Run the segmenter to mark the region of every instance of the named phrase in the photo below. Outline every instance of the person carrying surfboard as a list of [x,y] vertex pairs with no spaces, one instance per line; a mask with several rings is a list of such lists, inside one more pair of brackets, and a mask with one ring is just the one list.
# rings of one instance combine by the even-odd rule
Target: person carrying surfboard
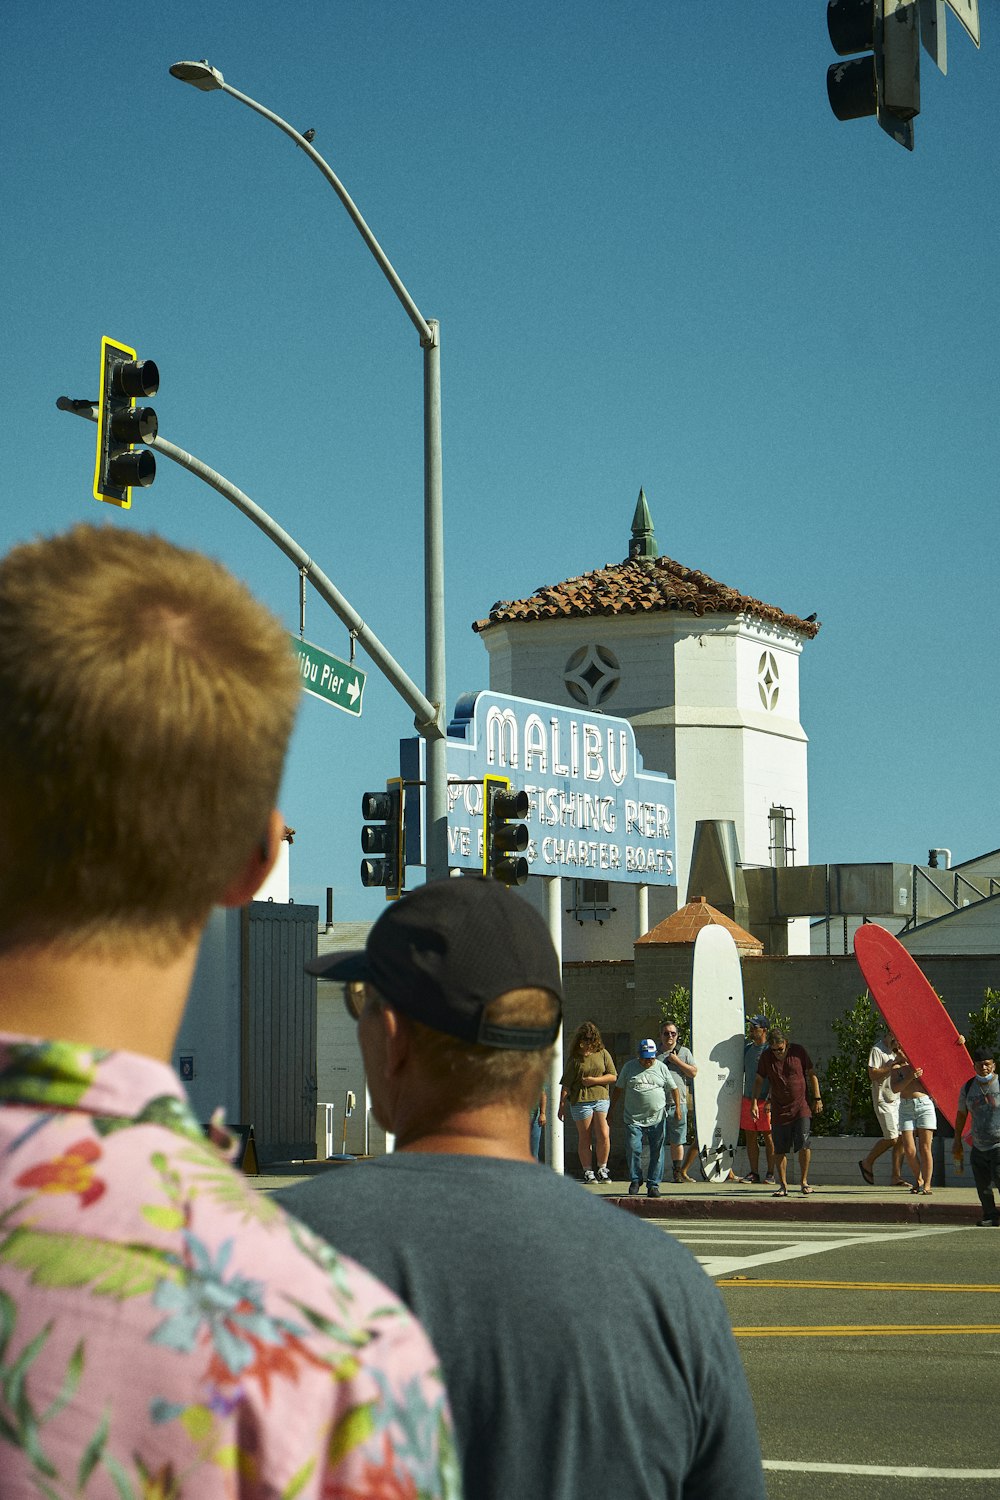
[[900,1047],[896,1055],[897,1068],[890,1076],[890,1086],[900,1099],[899,1123],[907,1165],[914,1176],[917,1185],[909,1190],[915,1194],[930,1195],[933,1169],[932,1142],[937,1120],[934,1104],[922,1083],[923,1069],[912,1064]]
[[[786,1032],[773,1026],[767,1034],[768,1047],[760,1055],[751,1103],[751,1117],[757,1119],[760,1113],[760,1103],[765,1084],[770,1084],[771,1116],[776,1170],[779,1186],[775,1197],[787,1197],[786,1163],[789,1150],[797,1151],[800,1172],[800,1193],[810,1195],[813,1189],[807,1181],[811,1158],[810,1124],[813,1112],[820,1113],[823,1107],[818,1077],[809,1055],[801,1045],[790,1042]],[[812,1107],[807,1099],[807,1085]]]
[[858,1164],[861,1177],[871,1187],[875,1182],[873,1169],[875,1161],[887,1151],[892,1151],[892,1165],[891,1186],[909,1186],[901,1174],[904,1152],[904,1147],[899,1124],[900,1097],[891,1089],[890,1077],[897,1065],[897,1040],[888,1030],[872,1047],[869,1054],[867,1068],[871,1086],[872,1106],[882,1132],[882,1138]]

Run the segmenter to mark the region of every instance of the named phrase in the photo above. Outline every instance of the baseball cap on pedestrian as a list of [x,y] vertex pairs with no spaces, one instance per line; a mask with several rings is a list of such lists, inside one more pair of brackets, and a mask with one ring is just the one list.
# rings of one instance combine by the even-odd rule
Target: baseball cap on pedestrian
[[638,1045],[638,1056],[645,1058],[651,1058],[656,1057],[658,1049],[654,1039],[647,1038],[640,1041]]
[[767,1028],[769,1025],[767,1018],[763,1015],[757,1015],[750,1018],[749,1024],[752,1028],[761,1027]]
[[[370,929],[364,950],[323,955],[305,965],[307,971],[325,979],[368,982],[391,1007],[434,1030],[468,1042],[506,1050],[534,1050],[552,1045],[561,1025],[562,988],[559,963],[545,921],[527,902],[497,882],[470,876],[428,883],[389,906]],[[551,1026],[535,1028],[489,1024],[484,1017],[489,1004],[509,991],[536,987],[550,992],[559,1003],[559,1013]]]

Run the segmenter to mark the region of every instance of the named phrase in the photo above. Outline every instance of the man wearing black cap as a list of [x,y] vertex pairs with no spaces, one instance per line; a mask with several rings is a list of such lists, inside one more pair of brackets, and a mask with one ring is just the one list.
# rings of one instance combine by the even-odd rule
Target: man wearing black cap
[[[428,884],[389,907],[372,928],[364,952],[324,956],[309,966],[322,977],[346,983],[349,1006],[358,980],[365,982],[363,1006],[353,1004],[375,1117],[396,1139],[396,1152],[371,1164],[340,1168],[284,1194],[288,1207],[396,1290],[421,1318],[438,1351],[454,1414],[466,1498],[577,1500],[582,1493],[757,1499],[764,1494],[754,1414],[723,1303],[690,1254],[658,1229],[593,1197],[578,1184],[541,1167],[529,1154],[527,1120],[546,1076],[561,1021],[561,975],[544,921],[524,900],[495,882],[461,878]],[[627,1336],[618,1313],[630,1309]]]

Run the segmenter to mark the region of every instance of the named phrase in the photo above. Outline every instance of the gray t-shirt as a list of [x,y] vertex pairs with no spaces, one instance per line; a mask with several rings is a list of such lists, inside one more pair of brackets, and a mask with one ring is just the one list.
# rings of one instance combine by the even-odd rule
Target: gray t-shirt
[[980,1150],[989,1150],[1000,1145],[1000,1082],[995,1072],[990,1077],[989,1085],[985,1090],[976,1076],[962,1086],[958,1098],[958,1108],[969,1113],[971,1121],[971,1140],[974,1147]]
[[[678,1072],[676,1075],[679,1083],[682,1114],[686,1114],[688,1102],[688,1093],[692,1080],[688,1075]],[[671,1054],[677,1057],[680,1061],[690,1065],[694,1065],[694,1057],[690,1049],[684,1046],[678,1045],[673,1050]],[[668,1052],[660,1052],[657,1059],[663,1062],[669,1067],[667,1062]]]
[[621,1068],[615,1087],[624,1090],[624,1116],[636,1125],[647,1126],[658,1124],[668,1108],[673,1113],[673,1089],[682,1090],[681,1080],[663,1063],[655,1058],[649,1067],[643,1067],[640,1058],[631,1058]]
[[573,1500],[611,1494],[638,1500],[714,1500],[737,1493],[741,1500],[765,1500],[756,1423],[739,1355],[720,1294],[687,1251],[659,1228],[591,1195],[576,1182],[535,1164],[480,1157],[402,1152],[369,1163],[340,1166],[281,1195],[284,1206],[393,1288],[417,1315],[437,1348],[453,1410],[466,1500]]
[[[756,1044],[748,1040],[745,1045],[744,1056],[743,1087],[743,1096],[748,1099],[753,1097],[753,1090],[757,1075],[757,1065],[763,1052],[767,1047],[767,1042]],[[770,1086],[769,1081],[765,1079],[758,1097],[763,1100],[768,1097]]]
[[[881,1081],[871,1080],[871,1091],[873,1107],[877,1110],[880,1104],[884,1106],[896,1106],[900,1098],[892,1089],[890,1079],[891,1075],[887,1074]],[[884,1047],[884,1038],[873,1046],[869,1055],[867,1065],[869,1069],[885,1067],[893,1061],[896,1055],[895,1048],[891,1052]]]

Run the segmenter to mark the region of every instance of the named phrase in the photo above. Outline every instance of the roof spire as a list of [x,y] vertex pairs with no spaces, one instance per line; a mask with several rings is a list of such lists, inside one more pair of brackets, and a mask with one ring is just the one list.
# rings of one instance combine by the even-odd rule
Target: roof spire
[[658,555],[658,549],[654,533],[652,520],[643,488],[640,488],[638,499],[632,523],[628,555],[630,560],[654,560]]

